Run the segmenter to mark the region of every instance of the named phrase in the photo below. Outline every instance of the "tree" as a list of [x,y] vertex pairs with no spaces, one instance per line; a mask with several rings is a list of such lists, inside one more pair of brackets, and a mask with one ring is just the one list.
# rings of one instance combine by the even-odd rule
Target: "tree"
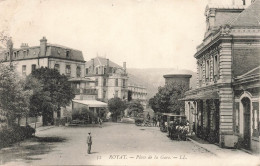
[[158,93],[152,98],[149,100],[149,104],[151,107],[155,112],[168,113],[174,113],[179,114],[181,109],[184,109],[184,101],[182,101],[178,100],[184,97],[184,93],[188,90],[188,88],[186,84],[181,82],[173,82],[168,84],[167,84],[163,87],[159,87],[158,89]]
[[132,93],[134,93],[130,90],[128,90],[128,99],[127,97],[128,101],[131,101],[132,99]]
[[6,115],[7,120],[7,124],[8,126],[12,126],[17,117],[18,118],[18,122],[19,124],[19,119],[26,114],[29,110],[29,99],[32,94],[32,91],[25,89],[24,84],[25,86],[24,80],[21,78],[19,76],[12,66],[6,65],[0,63],[0,102],[1,110],[3,110],[2,114]]
[[[32,105],[33,105],[31,109],[34,110],[33,112],[42,114],[43,118],[43,125],[47,125],[49,123],[53,123],[53,112],[56,111],[60,111],[61,107],[64,107],[70,104],[72,99],[75,97],[73,90],[70,83],[65,75],[61,75],[58,71],[54,69],[50,69],[46,67],[44,69],[43,67],[33,71],[30,77],[38,79],[43,85],[42,84],[42,89],[37,91],[34,93],[35,97],[31,101]],[[41,97],[44,96],[44,98]]]
[[144,109],[140,101],[141,100],[131,100],[133,101],[129,102],[128,106],[129,112],[129,114],[135,117],[136,117],[138,113],[142,113]]
[[125,109],[127,108],[126,103],[126,102],[117,97],[113,98],[111,98],[108,102],[108,108],[111,113],[112,113],[111,115],[114,121],[117,121],[117,117],[122,114]]

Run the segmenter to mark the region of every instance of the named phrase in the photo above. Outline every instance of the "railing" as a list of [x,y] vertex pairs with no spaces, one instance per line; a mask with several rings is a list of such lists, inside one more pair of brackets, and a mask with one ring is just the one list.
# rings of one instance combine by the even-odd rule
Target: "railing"
[[83,94],[86,95],[97,95],[97,89],[83,89]]
[[97,95],[97,89],[86,89],[80,88],[82,89],[74,89],[74,94],[79,95],[79,94],[90,95]]

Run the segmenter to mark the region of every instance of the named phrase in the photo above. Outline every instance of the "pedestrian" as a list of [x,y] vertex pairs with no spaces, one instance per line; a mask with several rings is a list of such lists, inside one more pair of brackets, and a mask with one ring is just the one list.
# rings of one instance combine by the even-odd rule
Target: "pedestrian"
[[101,129],[102,127],[102,120],[103,119],[99,118],[99,123]]
[[90,131],[88,134],[89,134],[87,138],[88,150],[88,154],[92,153],[91,152],[92,141],[92,137]]

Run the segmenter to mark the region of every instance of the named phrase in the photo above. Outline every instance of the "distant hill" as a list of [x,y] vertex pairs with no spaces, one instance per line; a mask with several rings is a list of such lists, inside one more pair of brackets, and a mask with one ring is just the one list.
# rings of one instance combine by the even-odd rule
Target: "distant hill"
[[195,72],[188,70],[184,70],[180,69],[180,70],[172,68],[152,68],[144,69],[132,68],[128,68],[127,70],[129,77],[129,83],[132,84],[136,84],[145,86],[147,89],[147,99],[149,99],[155,95],[157,93],[159,85],[160,86],[164,86],[165,82],[163,75],[170,74],[191,74],[192,76],[191,81],[190,79],[190,84],[193,90],[196,86],[196,72]]

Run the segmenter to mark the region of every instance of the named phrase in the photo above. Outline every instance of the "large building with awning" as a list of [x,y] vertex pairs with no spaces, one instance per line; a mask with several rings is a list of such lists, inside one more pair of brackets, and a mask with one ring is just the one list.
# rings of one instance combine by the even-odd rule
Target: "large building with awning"
[[104,114],[107,109],[108,106],[107,103],[105,103],[100,101],[94,100],[72,100],[72,108],[73,110],[76,109],[84,107],[86,107],[96,115],[99,117],[103,117],[105,116]]
[[260,74],[259,70],[260,64],[260,28],[259,24],[260,12],[260,0],[257,0],[247,7],[248,4],[240,6],[236,5],[227,6],[211,4],[207,5],[205,13],[207,26],[203,42],[197,47],[197,51],[194,56],[197,61],[197,88],[186,92],[183,99],[185,102],[185,113],[189,120],[191,125],[191,129],[195,132],[197,136],[212,143],[216,143],[223,147],[240,147],[256,153],[260,153],[260,119],[259,106]]

